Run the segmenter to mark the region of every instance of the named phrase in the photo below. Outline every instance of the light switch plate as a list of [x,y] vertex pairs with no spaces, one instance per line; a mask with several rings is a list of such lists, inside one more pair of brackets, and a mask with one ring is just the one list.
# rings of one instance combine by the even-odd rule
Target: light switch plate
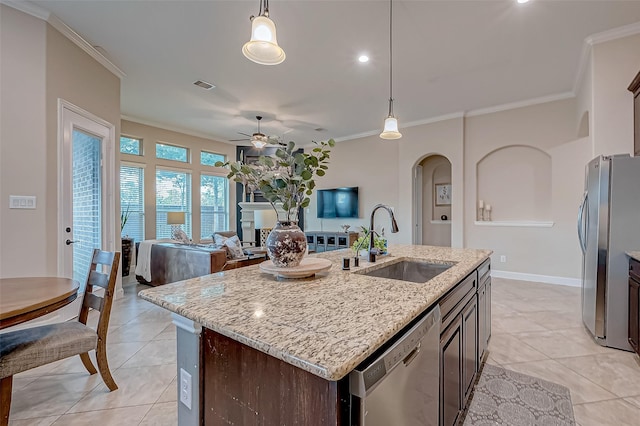
[[36,209],[36,196],[26,196],[10,195],[10,209]]

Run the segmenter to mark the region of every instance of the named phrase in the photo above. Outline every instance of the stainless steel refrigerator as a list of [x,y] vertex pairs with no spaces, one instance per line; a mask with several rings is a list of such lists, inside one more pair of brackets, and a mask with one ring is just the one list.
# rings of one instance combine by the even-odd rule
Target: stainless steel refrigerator
[[640,157],[631,157],[627,154],[614,156],[600,156],[589,162],[586,167],[585,194],[578,215],[578,238],[583,254],[582,277],[582,318],[585,325],[600,345],[626,350],[631,350],[628,340],[628,258],[625,252],[640,249]]

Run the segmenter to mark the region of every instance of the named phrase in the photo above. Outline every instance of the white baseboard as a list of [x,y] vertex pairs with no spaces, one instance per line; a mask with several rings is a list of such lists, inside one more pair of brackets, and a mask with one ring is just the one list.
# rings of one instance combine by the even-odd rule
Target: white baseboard
[[492,277],[526,281],[530,281],[537,282],[575,287],[581,287],[581,279],[577,278],[572,278],[553,276],[523,273],[496,270],[492,268],[491,275]]

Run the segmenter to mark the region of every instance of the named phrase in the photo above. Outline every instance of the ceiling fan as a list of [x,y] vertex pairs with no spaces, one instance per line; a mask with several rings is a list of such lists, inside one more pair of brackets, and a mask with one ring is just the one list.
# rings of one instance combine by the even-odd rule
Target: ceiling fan
[[280,138],[277,136],[267,136],[260,131],[260,123],[263,117],[261,116],[256,116],[258,127],[257,132],[250,135],[242,132],[238,132],[239,134],[247,136],[248,138],[229,140],[233,142],[249,140],[255,147],[259,149],[264,147],[269,144],[281,144]]

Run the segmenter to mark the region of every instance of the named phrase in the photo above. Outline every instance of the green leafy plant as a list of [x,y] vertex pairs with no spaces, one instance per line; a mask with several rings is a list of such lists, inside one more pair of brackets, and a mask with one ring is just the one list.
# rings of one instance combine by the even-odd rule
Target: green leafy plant
[[[360,250],[368,250],[370,242],[370,238],[369,231],[365,226],[361,226],[361,234],[358,239],[355,240],[351,248],[357,255]],[[374,248],[376,248],[381,252],[385,252],[385,239],[374,235]]]
[[278,148],[275,153],[275,157],[259,156],[257,163],[247,164],[240,162],[216,162],[216,167],[227,167],[230,171],[227,177],[248,186],[253,190],[259,189],[277,212],[276,203],[282,203],[282,209],[287,213],[286,222],[297,221],[298,212],[300,208],[306,208],[310,203],[310,198],[316,185],[314,178],[325,175],[330,157],[330,148],[335,147],[335,141],[331,139],[323,142],[313,142],[316,146],[308,153],[295,152],[296,148],[295,142],[291,141],[285,146]]
[[126,224],[131,213],[129,204],[127,206],[125,211],[121,211],[121,234]]

